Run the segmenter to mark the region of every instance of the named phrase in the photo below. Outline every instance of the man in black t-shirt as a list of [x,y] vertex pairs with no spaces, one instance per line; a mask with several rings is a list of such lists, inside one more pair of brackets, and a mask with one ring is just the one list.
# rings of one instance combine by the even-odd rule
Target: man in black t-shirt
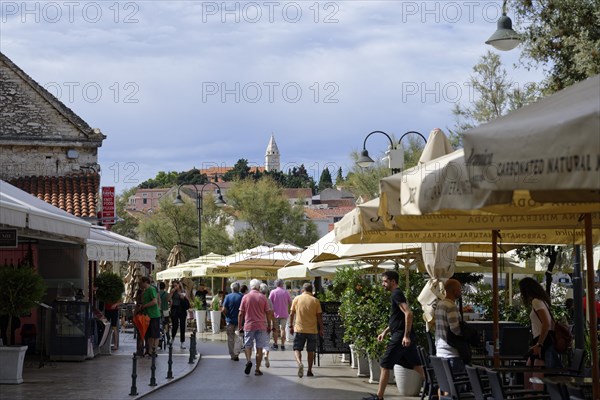
[[391,338],[384,354],[380,360],[381,374],[377,393],[364,398],[362,400],[376,400],[383,399],[384,394],[389,378],[390,373],[396,363],[406,368],[410,368],[416,371],[424,378],[424,372],[417,351],[414,332],[412,332],[412,326],[413,314],[408,305],[405,295],[398,287],[399,274],[394,271],[385,271],[383,274],[382,283],[386,290],[391,291],[392,309],[387,328],[377,336],[378,341],[383,341],[388,332],[391,332]]
[[195,297],[200,299],[202,305],[204,310],[208,309],[206,296],[212,294],[208,291],[203,283],[200,283],[198,289],[195,294]]

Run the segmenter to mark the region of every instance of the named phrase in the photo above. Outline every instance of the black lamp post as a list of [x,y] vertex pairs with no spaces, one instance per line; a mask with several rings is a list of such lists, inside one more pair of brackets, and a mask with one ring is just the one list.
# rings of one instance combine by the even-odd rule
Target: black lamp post
[[[372,135],[376,133],[380,133],[386,136],[390,142],[390,149],[388,155],[389,159],[389,163],[392,173],[398,173],[402,168],[403,164],[403,154],[400,145],[401,142],[404,137],[410,134],[417,134],[427,143],[426,138],[420,133],[416,131],[409,131],[403,134],[400,138],[397,144],[393,142],[392,138],[386,133],[382,131],[372,131],[365,137],[363,145],[363,149],[360,156],[356,162],[361,168],[366,168],[372,165],[374,161],[369,155],[366,145],[367,139]],[[393,160],[395,153],[397,157],[401,157],[402,161],[398,162],[402,165],[398,167],[398,168],[394,166],[394,160]]]
[[502,14],[497,23],[497,31],[484,43],[491,45],[495,48],[502,51],[509,51],[515,48],[522,40],[519,34],[512,29],[512,21],[507,15],[507,0],[503,0]]
[[[218,207],[222,207],[226,204],[223,198],[221,193],[221,189],[217,183],[211,182],[203,184],[199,189],[195,184],[191,184],[194,188],[197,195],[196,200],[196,204],[198,215],[198,257],[202,256],[201,239],[201,235],[202,231],[201,228],[202,206],[202,200],[203,202],[202,194],[205,187],[209,185],[213,185],[216,186],[218,196],[215,203]],[[180,206],[184,204],[183,200],[180,193],[180,189],[184,185],[182,184],[178,186],[176,199],[173,202],[174,205]]]

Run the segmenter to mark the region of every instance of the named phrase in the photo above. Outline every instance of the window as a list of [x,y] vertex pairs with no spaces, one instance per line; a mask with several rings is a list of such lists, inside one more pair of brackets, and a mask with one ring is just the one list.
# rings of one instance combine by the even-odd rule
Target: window
[[147,198],[143,198],[143,204],[147,204]]

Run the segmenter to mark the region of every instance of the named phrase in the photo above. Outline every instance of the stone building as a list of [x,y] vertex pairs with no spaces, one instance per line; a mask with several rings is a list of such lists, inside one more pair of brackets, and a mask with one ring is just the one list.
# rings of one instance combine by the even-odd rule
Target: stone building
[[95,218],[98,206],[97,202],[100,180],[100,166],[98,162],[98,150],[106,136],[101,133],[99,129],[94,129],[15,64],[4,54],[0,52],[0,178],[76,216]]

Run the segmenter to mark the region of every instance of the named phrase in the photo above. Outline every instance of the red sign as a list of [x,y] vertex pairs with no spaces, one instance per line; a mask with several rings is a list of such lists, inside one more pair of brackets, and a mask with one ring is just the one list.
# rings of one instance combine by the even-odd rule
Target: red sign
[[115,216],[115,187],[102,187],[102,222],[104,226],[109,225],[113,225],[115,222],[114,218]]

